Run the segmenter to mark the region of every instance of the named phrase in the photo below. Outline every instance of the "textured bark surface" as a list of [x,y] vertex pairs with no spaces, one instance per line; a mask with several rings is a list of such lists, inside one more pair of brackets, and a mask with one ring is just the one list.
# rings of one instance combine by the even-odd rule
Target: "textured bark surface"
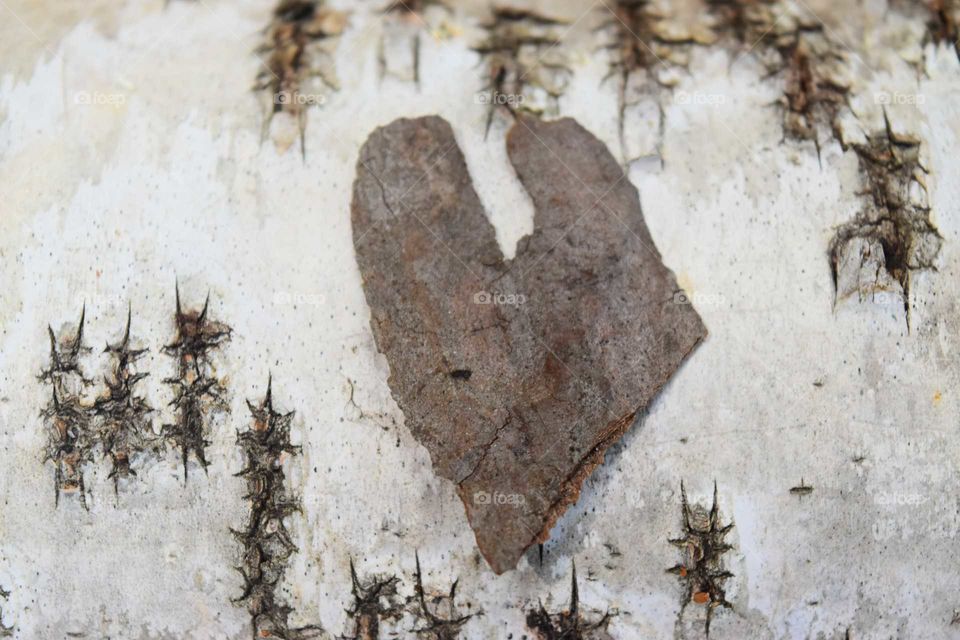
[[582,482],[603,459],[605,450],[619,438],[707,333],[702,322],[663,263],[644,222],[637,193],[605,146],[571,118],[547,124],[532,118],[519,120],[507,137],[508,155],[535,207],[534,232],[520,240],[515,259],[505,261],[449,125],[439,117],[398,120],[372,134],[361,151],[352,204],[353,234],[376,343],[390,364],[390,387],[414,436],[429,450],[436,473],[456,483],[481,551],[497,574],[512,568],[530,545],[545,541],[558,517],[577,499]]

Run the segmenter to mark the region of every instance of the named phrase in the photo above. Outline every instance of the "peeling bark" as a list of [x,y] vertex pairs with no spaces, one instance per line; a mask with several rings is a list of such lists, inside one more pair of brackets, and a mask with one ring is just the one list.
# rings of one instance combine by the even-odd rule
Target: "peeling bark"
[[578,497],[583,480],[603,461],[605,450],[625,432],[706,334],[699,317],[681,294],[673,274],[663,265],[643,220],[636,191],[605,146],[570,118],[551,123],[523,117],[508,135],[508,154],[536,208],[534,232],[520,241],[515,259],[505,260],[474,189],[448,123],[437,117],[398,121],[373,133],[361,151],[352,207],[354,240],[376,342],[391,366],[389,384],[413,434],[430,452],[436,473],[456,483],[481,552],[496,573],[511,569],[530,545],[547,540],[552,525]]

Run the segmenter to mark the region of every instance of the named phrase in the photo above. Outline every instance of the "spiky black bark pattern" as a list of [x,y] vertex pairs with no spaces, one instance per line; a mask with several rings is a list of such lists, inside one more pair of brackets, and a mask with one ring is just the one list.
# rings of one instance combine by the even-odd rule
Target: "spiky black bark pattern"
[[55,463],[55,505],[59,505],[60,491],[79,492],[81,504],[88,509],[83,471],[83,466],[92,460],[95,436],[91,427],[91,410],[81,401],[81,392],[91,381],[84,375],[80,365],[80,356],[90,350],[83,345],[83,332],[85,321],[85,310],[84,306],[76,333],[58,340],[52,328],[48,326],[50,345],[50,365],[40,373],[39,379],[51,386],[51,399],[41,413],[47,426],[49,436],[45,451],[44,462],[51,461]]
[[717,21],[715,28],[718,33],[731,36],[751,53],[761,59],[771,75],[783,75],[784,89],[780,103],[783,115],[783,130],[785,139],[812,142],[820,156],[822,144],[820,129],[826,129],[833,138],[840,139],[837,129],[838,114],[848,103],[850,87],[833,67],[845,61],[846,47],[838,46],[816,18],[808,16],[783,16],[774,0],[707,0]]
[[94,402],[94,413],[98,421],[97,428],[99,441],[105,455],[110,457],[112,466],[109,477],[113,479],[116,495],[120,478],[125,478],[137,475],[131,467],[132,459],[156,444],[150,422],[149,415],[153,410],[142,396],[136,394],[134,387],[150,374],[134,371],[135,363],[147,350],[130,348],[131,312],[128,307],[127,323],[122,339],[116,344],[106,346],[104,352],[110,354],[112,360],[111,373],[105,378],[106,392]]
[[336,77],[317,66],[317,57],[332,58],[331,51],[323,47],[312,46],[339,36],[344,28],[345,20],[343,13],[325,7],[323,0],[279,0],[273,12],[273,18],[266,30],[266,41],[257,49],[260,55],[264,56],[263,69],[256,78],[254,90],[270,92],[273,107],[265,123],[265,133],[274,114],[283,112],[291,115],[298,122],[301,144],[301,151],[305,158],[306,107],[315,104],[315,100],[300,101],[304,86],[310,78],[318,78],[325,89],[333,91],[340,87]]
[[671,539],[670,543],[684,551],[684,560],[666,571],[678,576],[685,588],[684,597],[678,619],[678,623],[690,602],[706,606],[705,634],[708,639],[714,610],[719,607],[732,608],[731,603],[727,601],[723,583],[734,575],[722,567],[723,555],[733,548],[725,541],[725,537],[734,527],[733,523],[723,526],[720,522],[716,483],[714,483],[713,502],[708,514],[701,507],[691,508],[682,482],[681,489],[684,534],[682,538]]
[[605,632],[613,615],[610,611],[605,612],[598,620],[592,621],[584,617],[580,607],[579,594],[575,562],[572,568],[570,603],[567,610],[552,614],[548,612],[540,600],[537,607],[527,612],[526,621],[527,626],[542,640],[585,640]]
[[376,575],[366,580],[361,580],[358,576],[352,558],[350,561],[352,604],[347,613],[353,624],[352,636],[341,636],[341,640],[377,640],[380,636],[380,622],[386,619],[398,619],[403,611],[402,603],[397,600],[397,588],[400,581],[396,576],[386,576]]
[[960,0],[921,0],[929,13],[928,22],[928,39],[932,42],[939,44],[943,43],[952,47],[959,58],[960,56]]
[[560,39],[557,28],[563,25],[562,21],[530,11],[506,7],[493,7],[491,20],[483,25],[487,33],[486,39],[472,49],[482,56],[487,68],[488,84],[484,87],[488,109],[485,131],[485,137],[489,130],[498,107],[504,108],[511,117],[521,110],[532,113],[538,112],[525,103],[527,90],[534,89],[546,93],[555,108],[569,80],[570,70],[564,63],[551,58],[550,54],[556,54]]
[[173,342],[164,347],[164,352],[177,359],[177,375],[163,380],[174,387],[175,398],[169,403],[177,409],[176,422],[163,425],[161,435],[166,441],[180,450],[186,484],[188,477],[188,459],[192,452],[206,472],[208,464],[205,454],[206,447],[210,444],[207,439],[209,414],[214,411],[228,409],[224,397],[225,390],[214,374],[210,358],[212,353],[230,339],[232,329],[224,323],[208,320],[209,294],[201,311],[190,310],[183,311],[177,286],[175,320],[177,334]]
[[[617,79],[618,121],[618,135],[622,152],[625,156],[627,147],[625,127],[628,108],[636,105],[636,101],[630,97],[630,86],[634,75],[641,72],[649,73],[652,82],[643,84],[645,95],[656,96],[663,88],[658,81],[655,67],[667,66],[656,50],[674,44],[665,40],[655,28],[658,20],[657,9],[651,0],[618,0],[610,4],[603,4],[610,16],[602,26],[612,32],[613,39],[603,47],[610,51],[609,71],[602,82],[613,78]],[[660,138],[663,134],[664,120],[663,108],[658,106]],[[624,157],[626,163],[633,159]]]
[[[439,595],[429,598],[432,602],[433,608],[428,603],[428,598],[423,586],[422,573],[418,553],[416,557],[415,591],[411,601],[413,615],[421,622],[422,626],[416,627],[411,631],[418,637],[433,640],[455,640],[459,637],[462,627],[473,617],[482,613],[480,612],[463,615],[458,615],[455,601],[458,581],[454,581],[447,595]],[[448,610],[446,618],[437,611],[445,604]]]
[[[422,16],[425,10],[431,6],[438,6],[448,10],[448,4],[442,0],[391,0],[382,13],[398,22],[413,25],[416,29],[410,37],[410,44],[412,61],[413,81],[419,88],[420,82],[420,70],[421,30],[426,24]],[[381,78],[387,74],[387,59],[384,36],[381,37],[378,49],[378,66]]]
[[912,275],[917,271],[934,269],[944,238],[931,220],[929,206],[913,203],[910,193],[914,184],[926,193],[926,170],[920,162],[920,138],[895,134],[885,112],[885,129],[869,135],[865,142],[851,145],[857,154],[864,183],[865,209],[855,219],[838,228],[829,249],[834,287],[837,294],[840,267],[848,244],[855,240],[863,240],[879,247],[882,254],[881,267],[901,285],[903,302],[908,328],[910,327],[910,296]]
[[[0,637],[12,637],[15,627],[11,626],[9,627],[4,625],[3,620],[3,610],[1,605],[0,607]],[[5,600],[9,597],[10,593],[1,587],[0,588],[0,599]]]
[[[920,163],[920,137],[907,134],[894,134],[884,109],[884,130],[866,131],[866,141],[848,144],[858,155],[865,205],[856,218],[838,228],[828,248],[836,298],[848,296],[852,291],[840,290],[841,270],[856,277],[858,295],[880,291],[887,276],[899,283],[908,329],[910,325],[910,282],[913,271],[934,269],[943,239],[930,216],[925,183],[926,171]],[[848,59],[847,47],[813,16],[786,18],[773,0],[707,0],[718,20],[717,30],[732,35],[753,54],[762,58],[771,74],[782,74],[784,81],[782,104],[784,139],[813,142],[820,157],[823,131],[846,148],[839,116],[850,108],[851,83],[837,71]],[[926,0],[921,3],[930,12],[929,40],[956,45],[956,20],[960,13],[956,0]],[[875,271],[877,281],[860,283],[859,271]],[[922,191],[922,204],[911,201],[911,190]],[[874,99],[879,101],[883,94],[875,94]]]
[[301,449],[290,443],[290,427],[294,412],[279,413],[272,406],[272,380],[260,405],[247,402],[254,421],[250,428],[237,434],[237,443],[245,456],[245,466],[236,476],[246,479],[248,492],[245,498],[251,502],[248,523],[243,530],[232,532],[243,545],[241,563],[237,568],[244,581],[243,593],[234,601],[246,606],[252,619],[253,638],[277,638],[285,640],[302,640],[319,636],[322,630],[317,624],[291,630],[287,621],[292,609],[284,603],[277,592],[285,574],[288,560],[298,550],[289,535],[284,520],[300,510],[299,501],[286,487],[283,463],[284,457],[297,455]]

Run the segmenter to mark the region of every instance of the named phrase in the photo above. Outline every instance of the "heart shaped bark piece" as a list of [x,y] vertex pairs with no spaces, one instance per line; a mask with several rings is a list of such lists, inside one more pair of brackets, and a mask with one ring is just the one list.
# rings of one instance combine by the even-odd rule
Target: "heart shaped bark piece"
[[528,546],[546,540],[555,521],[578,498],[582,482],[603,459],[605,450],[625,432],[706,334],[705,327],[661,259],[642,217],[638,194],[604,144],[570,118],[547,123],[529,117],[518,121],[508,135],[508,155],[535,207],[535,230],[519,242],[515,258],[505,261],[449,125],[436,116],[398,120],[373,132],[361,150],[352,204],[354,242],[376,343],[390,365],[389,386],[413,435],[429,451],[436,473],[456,483],[481,552],[497,574],[514,567]]

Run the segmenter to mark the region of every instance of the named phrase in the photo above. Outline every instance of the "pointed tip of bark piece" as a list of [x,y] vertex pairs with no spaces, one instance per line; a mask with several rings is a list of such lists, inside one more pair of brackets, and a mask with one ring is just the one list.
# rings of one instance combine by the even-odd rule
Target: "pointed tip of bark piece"
[[355,244],[376,343],[390,365],[389,385],[415,438],[429,450],[437,474],[455,482],[480,550],[496,574],[512,569],[529,546],[546,540],[557,519],[578,499],[583,482],[602,461],[608,447],[618,440],[707,334],[704,326],[661,259],[644,222],[636,189],[628,182],[615,158],[599,140],[570,118],[547,123],[525,117],[513,126],[507,141],[510,160],[536,208],[535,227],[512,260],[504,260],[448,123],[437,117],[399,120],[374,132],[362,149],[352,206]]

